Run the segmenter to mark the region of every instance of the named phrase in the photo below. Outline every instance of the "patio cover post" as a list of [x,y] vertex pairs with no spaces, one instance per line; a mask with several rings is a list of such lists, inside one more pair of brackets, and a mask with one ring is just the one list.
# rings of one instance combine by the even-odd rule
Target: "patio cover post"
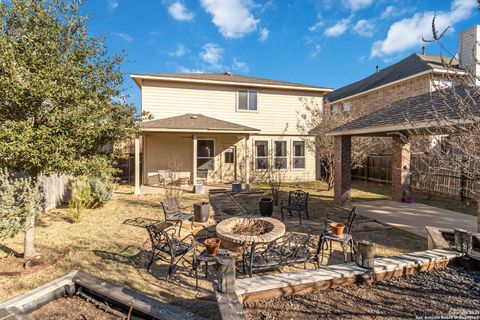
[[334,139],[334,204],[341,206],[349,206],[351,201],[351,136],[335,136]]
[[195,188],[196,183],[197,185],[197,135],[192,135],[192,140],[193,146],[192,151],[193,149],[192,160],[192,184],[194,187]]
[[137,137],[135,137],[135,186],[134,193],[135,195],[139,195],[141,193],[140,188],[140,139],[137,135]]
[[410,144],[404,141],[400,135],[396,135],[392,137],[392,165],[391,171],[392,177],[392,199],[398,201],[403,200],[403,195],[404,191],[410,186]]
[[248,147],[250,135],[248,133],[245,138],[245,151],[244,149],[245,157],[245,190],[247,190],[247,192],[250,188],[249,181],[250,183],[249,169],[250,171],[249,165],[250,159],[249,161],[248,151]]

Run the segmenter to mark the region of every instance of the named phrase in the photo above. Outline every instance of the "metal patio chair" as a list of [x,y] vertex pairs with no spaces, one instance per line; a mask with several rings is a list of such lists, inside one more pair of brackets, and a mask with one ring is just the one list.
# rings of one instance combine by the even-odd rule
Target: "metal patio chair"
[[179,223],[178,235],[179,237],[182,227],[183,221],[191,219],[193,225],[193,214],[183,212],[179,205],[177,197],[171,197],[161,202],[162,208],[163,209],[165,222],[172,222],[176,228]]

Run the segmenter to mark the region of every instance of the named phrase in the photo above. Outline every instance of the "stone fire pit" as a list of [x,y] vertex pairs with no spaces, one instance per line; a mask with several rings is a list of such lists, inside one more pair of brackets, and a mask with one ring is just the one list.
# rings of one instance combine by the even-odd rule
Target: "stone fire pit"
[[216,232],[218,236],[222,241],[222,246],[230,250],[239,250],[245,242],[248,246],[254,242],[258,243],[263,242],[270,242],[285,234],[285,225],[280,221],[276,219],[268,217],[257,217],[253,218],[239,217],[234,217],[221,221],[216,227]]

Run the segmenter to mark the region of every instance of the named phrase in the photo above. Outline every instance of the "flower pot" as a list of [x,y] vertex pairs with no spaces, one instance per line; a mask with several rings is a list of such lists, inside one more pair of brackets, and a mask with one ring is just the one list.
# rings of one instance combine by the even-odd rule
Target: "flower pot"
[[202,222],[200,223],[208,222],[210,214],[210,206],[208,202],[201,202],[199,203],[194,203],[193,208],[194,206],[194,222]]
[[273,212],[273,199],[269,198],[261,198],[259,201],[259,211],[261,215],[262,216],[267,217],[271,217]]
[[344,232],[345,224],[341,223],[334,222],[330,223],[331,234],[334,236],[342,236]]
[[232,192],[242,192],[242,183],[232,183]]
[[214,255],[214,256],[218,255],[218,251],[220,247],[221,241],[219,238],[209,238],[204,241],[208,255]]

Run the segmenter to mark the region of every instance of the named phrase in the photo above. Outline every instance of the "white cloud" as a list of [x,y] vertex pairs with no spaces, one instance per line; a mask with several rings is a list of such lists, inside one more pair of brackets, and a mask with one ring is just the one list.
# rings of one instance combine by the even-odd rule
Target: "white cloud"
[[350,8],[353,12],[354,11],[365,8],[369,6],[373,3],[373,0],[345,0],[345,2],[346,6]]
[[249,0],[201,0],[201,4],[206,11],[211,14],[213,18],[212,21],[219,29],[220,33],[227,38],[240,38],[251,32],[255,31],[259,22],[251,13],[250,10],[253,6],[253,3]]
[[398,17],[414,10],[413,8],[400,8],[390,5],[385,8],[380,17],[383,20],[395,17]]
[[194,18],[194,14],[187,9],[183,3],[179,1],[176,1],[168,5],[168,11],[171,16],[176,20],[181,21],[189,21],[193,19]]
[[117,0],[108,0],[108,6],[109,10],[113,11],[114,10],[119,6],[119,4]]
[[328,28],[324,31],[324,35],[328,37],[337,37],[342,35],[348,28],[350,24],[350,18],[346,18],[339,21],[334,25]]
[[316,44],[313,49],[310,53],[309,56],[310,58],[314,58],[317,57],[320,52],[321,48],[322,47],[318,44]]
[[205,73],[205,70],[201,69],[190,68],[182,66],[181,66],[177,68],[177,72],[182,73]]
[[260,28],[260,33],[259,40],[262,42],[266,41],[268,39],[269,35],[269,30],[266,28],[262,28],[261,30]]
[[114,32],[113,34],[118,37],[122,38],[124,41],[128,42],[132,42],[134,40],[133,37],[132,37],[128,34],[124,33]]
[[169,52],[168,53],[169,56],[176,57],[181,57],[185,55],[185,54],[189,52],[189,49],[184,46],[185,45],[181,44],[182,43],[178,44],[176,50]]
[[222,59],[224,50],[218,45],[214,43],[208,43],[203,46],[203,50],[200,53],[200,58],[206,63],[213,67],[217,67],[219,68],[221,67],[220,62]]
[[370,21],[363,19],[361,20],[360,20],[355,24],[353,28],[353,32],[361,36],[368,37],[372,37],[374,33],[375,29],[375,25]]
[[244,73],[248,73],[250,69],[246,62],[238,60],[239,59],[235,58],[233,60],[232,69],[236,71]]
[[471,16],[473,10],[476,6],[476,0],[453,0],[450,11],[446,12],[431,12],[415,13],[412,17],[400,20],[392,24],[385,39],[374,42],[371,52],[371,57],[375,57],[386,56],[400,53],[412,48],[419,46],[423,43],[422,36],[427,39],[431,37],[432,32],[431,27],[433,17],[436,13],[436,27],[440,32],[449,26],[453,27],[455,23],[467,19]]
[[309,30],[309,31],[313,32],[316,31],[321,28],[325,25],[325,22],[322,20],[319,21],[315,23],[315,24],[308,28]]

